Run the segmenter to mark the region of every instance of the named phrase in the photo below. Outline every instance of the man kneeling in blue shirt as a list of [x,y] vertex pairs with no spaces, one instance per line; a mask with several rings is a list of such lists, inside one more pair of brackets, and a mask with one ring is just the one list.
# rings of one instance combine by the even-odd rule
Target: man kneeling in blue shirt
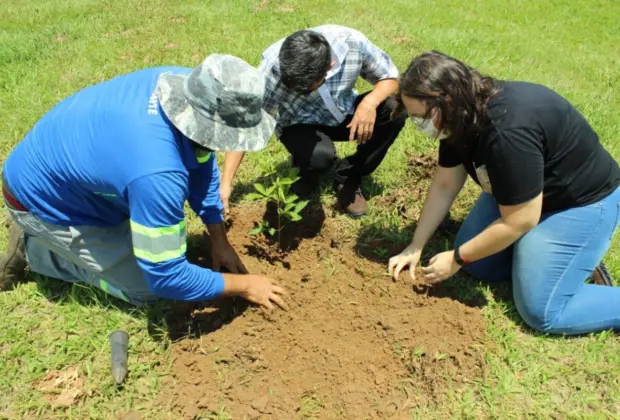
[[[286,308],[283,289],[267,277],[249,274],[228,240],[224,229],[219,187],[219,172],[213,151],[253,151],[265,148],[276,123],[262,108],[265,81],[258,71],[242,60],[231,56],[213,54],[194,70],[181,67],[158,67],[138,71],[89,87],[62,101],[42,118],[10,154],[3,168],[3,195],[13,221],[9,229],[9,248],[0,258],[0,290],[7,290],[23,278],[26,265],[34,272],[67,281],[91,284],[134,305],[161,298],[190,301],[200,301],[222,296],[240,296],[266,309],[276,306]],[[210,235],[213,271],[193,265],[186,260],[186,227],[184,204],[186,200],[206,225]],[[223,266],[231,273],[217,273]]]

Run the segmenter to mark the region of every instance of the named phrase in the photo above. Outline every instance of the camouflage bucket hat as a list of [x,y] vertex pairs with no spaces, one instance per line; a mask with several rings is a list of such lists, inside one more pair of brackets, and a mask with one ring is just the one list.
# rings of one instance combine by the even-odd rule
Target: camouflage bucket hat
[[213,54],[207,57],[190,75],[175,75],[167,73],[160,75],[157,85],[157,92],[161,107],[170,121],[186,136],[193,141],[207,148],[217,151],[254,151],[262,149],[266,146],[274,130],[275,120],[262,109],[265,86],[264,78],[257,70],[241,59],[229,55]]

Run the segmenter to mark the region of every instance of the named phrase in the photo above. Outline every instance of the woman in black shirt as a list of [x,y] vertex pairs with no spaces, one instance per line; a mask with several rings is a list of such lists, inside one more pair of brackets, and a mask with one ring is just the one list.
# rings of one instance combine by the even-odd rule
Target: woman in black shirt
[[409,266],[412,277],[425,245],[445,216],[469,174],[483,191],[457,235],[454,250],[437,254],[423,270],[425,282],[435,283],[450,277],[462,268],[476,277],[489,280],[512,278],[515,305],[526,323],[537,330],[560,334],[578,334],[609,329],[620,329],[620,288],[609,288],[596,284],[586,284],[586,280],[595,273],[608,248],[619,221],[620,207],[620,167],[600,143],[597,135],[581,114],[566,100],[554,91],[532,83],[500,81],[482,75],[456,59],[434,51],[416,57],[401,78],[400,99],[418,129],[439,141],[439,163],[411,244],[400,254],[390,259],[389,268],[395,279],[404,267]]

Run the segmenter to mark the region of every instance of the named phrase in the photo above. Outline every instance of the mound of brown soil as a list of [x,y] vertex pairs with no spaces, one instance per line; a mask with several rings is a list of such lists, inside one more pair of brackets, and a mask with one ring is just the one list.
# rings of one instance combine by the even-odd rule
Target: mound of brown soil
[[[480,375],[483,362],[479,348],[484,338],[484,323],[479,309],[467,306],[449,297],[440,297],[409,281],[391,282],[385,265],[367,260],[355,254],[353,243],[343,241],[332,219],[326,219],[318,236],[303,239],[295,250],[283,256],[263,240],[250,237],[247,233],[252,227],[252,222],[263,218],[264,207],[253,205],[236,208],[229,237],[251,272],[270,275],[289,290],[291,310],[263,314],[260,310],[232,300],[216,304],[210,308],[193,309],[191,315],[169,326],[178,333],[192,334],[173,345],[172,377],[163,385],[165,398],[186,419],[213,412],[223,412],[235,419],[271,418],[278,419],[307,418],[359,419],[364,418],[406,418],[408,409],[443,395],[447,389],[459,389]],[[295,229],[306,233],[314,215],[321,213],[320,204],[311,204],[304,219]],[[208,253],[205,249],[198,249],[195,260]],[[294,235],[291,227],[287,234]]]

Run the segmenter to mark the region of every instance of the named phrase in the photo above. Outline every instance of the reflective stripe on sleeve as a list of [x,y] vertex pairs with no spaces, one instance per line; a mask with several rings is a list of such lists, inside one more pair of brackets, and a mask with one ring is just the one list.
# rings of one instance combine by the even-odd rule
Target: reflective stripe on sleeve
[[176,225],[152,228],[130,221],[132,233],[132,238],[134,254],[137,258],[156,263],[178,258],[184,255],[187,249],[186,240],[186,221],[184,220]]

